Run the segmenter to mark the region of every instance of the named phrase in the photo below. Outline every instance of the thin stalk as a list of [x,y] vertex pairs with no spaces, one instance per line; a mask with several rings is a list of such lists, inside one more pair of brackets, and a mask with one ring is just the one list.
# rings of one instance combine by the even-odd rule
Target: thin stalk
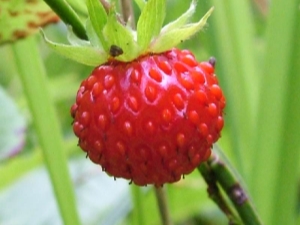
[[162,224],[165,225],[170,225],[174,224],[172,222],[170,213],[167,200],[166,192],[165,188],[161,187],[154,187],[157,201],[161,218]]
[[132,3],[132,0],[120,0],[121,10],[123,16],[123,20],[124,20],[126,24],[129,20],[130,23],[130,26],[133,28],[135,28],[135,22]]
[[63,142],[58,120],[56,116],[54,107],[48,93],[47,82],[46,75],[41,56],[39,53],[36,41],[33,35],[23,40],[17,42],[12,46],[16,63],[24,90],[31,112],[36,132],[50,176],[62,219],[65,224],[79,225],[80,224],[76,207],[73,188],[67,165],[67,160],[64,153]]
[[143,197],[143,194],[141,188],[133,184],[131,187],[131,191],[133,203],[134,209],[133,207],[132,214],[132,219],[131,224],[136,225],[145,224],[144,217]]
[[59,17],[63,20],[65,24],[67,24],[71,25],[75,34],[80,38],[86,40],[88,39],[84,26],[80,20],[77,14],[67,2],[63,0],[44,0]]
[[238,176],[231,169],[231,165],[228,165],[228,161],[221,159],[219,155],[213,152],[210,158],[207,163],[209,167],[213,173],[213,177],[220,185],[233,204],[240,217],[244,224],[251,225],[261,225],[263,224],[260,219],[249,197]]

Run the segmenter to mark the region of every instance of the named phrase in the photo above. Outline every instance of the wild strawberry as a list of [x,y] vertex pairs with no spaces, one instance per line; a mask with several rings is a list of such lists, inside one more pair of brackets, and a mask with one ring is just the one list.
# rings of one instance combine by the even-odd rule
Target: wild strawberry
[[219,138],[223,123],[222,111],[225,105],[224,97],[215,77],[213,66],[207,62],[198,63],[191,52],[184,50],[173,49],[157,55],[147,55],[129,63],[118,62],[114,61],[97,67],[87,79],[82,82],[77,95],[76,103],[72,106],[71,113],[74,118],[73,130],[79,139],[79,146],[85,151],[93,162],[101,165],[103,170],[115,177],[121,177],[132,180],[135,184],[144,185],[153,183],[159,185],[168,182],[178,181],[183,174],[187,174],[194,170],[199,163],[207,159],[210,154],[212,144]]
[[[193,14],[195,7],[194,0],[188,11],[175,21],[163,27],[161,33],[159,33],[163,19],[163,14],[165,10],[165,1],[149,0],[143,10],[135,32],[127,29],[117,21],[116,17],[113,12],[107,16],[104,9],[99,11],[100,18],[92,11],[101,6],[98,0],[88,0],[88,8],[90,13],[92,28],[87,29],[90,40],[90,47],[58,45],[46,40],[49,45],[64,55],[86,64],[96,66],[90,76],[81,83],[76,99],[76,103],[71,107],[71,114],[74,119],[73,128],[75,134],[79,139],[79,145],[93,162],[102,166],[102,169],[112,176],[128,179],[138,185],[153,184],[157,186],[167,183],[178,181],[182,176],[191,172],[202,162],[206,160],[210,155],[212,144],[217,141],[224,124],[223,115],[223,110],[225,106],[225,99],[214,72],[215,59],[211,59],[207,62],[197,62],[194,56],[190,51],[173,48],[174,45],[187,38],[203,27],[211,11],[204,16],[198,23],[186,25],[187,19]],[[90,58],[82,57],[82,53],[89,54]],[[69,55],[72,47],[73,53]]]

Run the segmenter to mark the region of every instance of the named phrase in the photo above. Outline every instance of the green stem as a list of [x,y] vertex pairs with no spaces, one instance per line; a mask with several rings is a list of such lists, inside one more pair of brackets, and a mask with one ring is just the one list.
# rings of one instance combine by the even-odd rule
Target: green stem
[[166,191],[165,188],[161,187],[154,187],[157,201],[161,218],[162,222],[163,225],[170,225],[174,224],[172,222],[170,213],[167,201]]
[[37,46],[34,36],[30,36],[24,40],[17,42],[12,46],[16,63],[24,90],[31,112],[38,139],[42,149],[47,168],[49,172],[60,211],[64,224],[70,224],[75,225],[80,224],[76,208],[73,188],[67,166],[67,160],[63,150],[63,142],[61,133],[53,105],[48,93],[46,76],[42,61]]
[[44,0],[59,17],[63,20],[65,24],[67,24],[71,25],[75,34],[80,38],[86,40],[88,39],[84,26],[76,13],[66,1],[62,0]]
[[211,169],[207,163],[201,163],[203,164],[199,165],[198,169],[208,186],[207,191],[209,195],[210,198],[217,204],[220,209],[227,217],[229,221],[229,224],[240,224],[240,220],[239,218],[225,199],[222,194],[217,183],[217,182],[216,178]]
[[132,186],[131,184],[131,190],[133,203],[132,218],[131,224],[135,225],[144,224],[144,218],[143,201],[143,194],[141,188],[133,184]]
[[236,174],[232,170],[230,165],[227,164],[230,163],[226,160],[222,160],[219,155],[214,152],[211,156],[207,163],[212,171],[215,178],[232,202],[240,217],[245,224],[250,225],[263,225],[246,191],[242,185],[240,180]]

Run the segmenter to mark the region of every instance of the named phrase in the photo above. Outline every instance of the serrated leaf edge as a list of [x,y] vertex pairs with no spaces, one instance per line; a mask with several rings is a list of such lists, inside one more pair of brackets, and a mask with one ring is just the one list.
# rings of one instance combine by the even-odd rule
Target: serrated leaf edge
[[215,8],[213,6],[197,23],[185,24],[182,26],[175,29],[165,31],[160,33],[160,35],[155,39],[154,39],[150,45],[149,50],[154,53],[158,53],[163,52],[169,49],[190,38],[195,34],[201,30],[206,24],[207,20]]
[[51,41],[47,38],[42,30],[41,29],[41,34],[43,38],[46,43],[52,50],[61,55],[65,57],[73,60],[77,62],[88,66],[92,66],[95,67],[100,65],[107,61],[107,60],[109,56],[104,51],[100,49],[96,49],[95,47],[87,46],[76,46],[68,45],[57,43]]

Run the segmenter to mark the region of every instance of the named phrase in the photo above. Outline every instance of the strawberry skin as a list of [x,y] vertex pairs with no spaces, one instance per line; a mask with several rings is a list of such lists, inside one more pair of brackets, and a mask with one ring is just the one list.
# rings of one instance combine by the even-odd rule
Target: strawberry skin
[[91,75],[81,83],[76,100],[71,109],[71,114],[74,119],[73,128],[75,134],[79,139],[79,145],[93,162],[102,166],[102,169],[112,176],[128,179],[138,185],[153,184],[157,186],[178,181],[182,176],[191,172],[202,162],[206,160],[210,155],[212,144],[217,141],[224,124],[223,115],[223,110],[225,106],[225,99],[214,72],[214,61],[197,63],[191,51],[174,49],[163,53],[143,56],[134,61],[126,63],[113,60],[94,69]]

